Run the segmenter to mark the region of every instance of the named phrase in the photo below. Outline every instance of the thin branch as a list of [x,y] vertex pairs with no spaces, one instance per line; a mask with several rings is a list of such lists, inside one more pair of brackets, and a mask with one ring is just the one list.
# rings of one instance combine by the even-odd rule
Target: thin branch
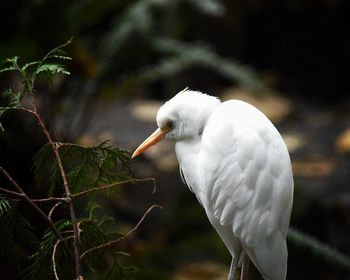
[[53,270],[55,278],[55,280],[60,280],[60,279],[57,272],[56,266],[56,262],[55,258],[56,252],[58,246],[61,241],[62,240],[58,239],[55,244],[53,248],[52,258]]
[[[39,114],[37,108],[32,87],[29,87],[29,91],[32,96],[32,101],[33,109],[21,108],[17,108],[30,113],[37,119],[38,123],[41,128],[43,133],[46,137],[48,141],[52,146],[57,162],[63,182],[65,192],[66,196],[66,201],[68,204],[73,228],[74,232],[74,249],[76,272],[76,276],[78,279],[82,279],[82,270],[80,262],[80,249],[78,237],[79,232],[77,226],[77,220],[75,212],[71,194],[66,175],[61,158],[59,154],[58,147],[53,140],[49,132]],[[53,229],[55,233],[59,239],[62,239],[57,229]],[[34,202],[27,197],[29,202],[35,207],[39,209],[34,203]],[[45,215],[45,219],[50,223],[54,225],[50,219]],[[17,188],[15,183],[14,186]]]
[[[63,238],[61,234],[55,225],[48,217],[27,195],[22,189],[10,175],[1,165],[0,167],[0,172],[4,174],[5,176],[15,188],[18,192],[19,193],[16,192],[17,195],[21,196],[22,200],[23,199],[32,206],[48,224],[52,229],[55,235],[58,239],[63,240]],[[67,250],[69,251],[69,249],[66,243],[64,243]],[[15,192],[12,192],[13,195]]]
[[9,195],[15,196],[16,197],[23,198],[23,194],[16,192],[5,189],[0,187],[0,191]]
[[127,180],[114,182],[110,184],[104,186],[92,188],[87,190],[76,193],[71,195],[73,197],[81,196],[89,193],[97,191],[106,190],[116,186],[119,186],[123,184],[137,182],[141,182],[152,181],[153,183],[153,188],[152,193],[154,194],[156,190],[156,182],[154,178],[144,178],[140,179],[129,179]]
[[83,231],[80,226],[84,221],[79,221],[77,225],[78,229],[78,237],[80,243],[81,238],[81,234]]
[[59,149],[63,147],[75,147],[79,146],[78,144],[70,143],[63,142],[65,143],[60,142],[58,143],[57,144],[57,148]]
[[[53,248],[52,257],[53,270],[55,278],[55,280],[60,280],[60,279],[57,272],[56,255],[56,251],[57,253],[58,246],[62,240],[58,239],[55,244]],[[64,239],[65,240],[66,240],[70,238],[73,238],[73,236],[70,236]]]
[[56,208],[62,204],[62,202],[60,201],[58,202],[53,206],[49,212],[48,217],[51,221],[53,219],[51,218],[53,213]]
[[10,175],[2,166],[0,166],[0,170],[8,180],[15,188],[19,193],[23,195],[24,193],[24,191],[22,189]]
[[[38,199],[32,198],[29,197],[30,200],[34,202],[46,202],[55,201],[66,202],[66,198],[53,197],[47,198]],[[0,191],[9,195],[15,196],[16,197],[23,198],[25,195],[23,193],[11,191],[0,187]]]
[[76,278],[82,279],[82,269],[80,261],[80,253],[79,234],[79,230],[77,226],[77,220],[75,211],[72,199],[72,196],[65,171],[63,165],[59,152],[58,147],[53,140],[49,132],[39,114],[36,105],[34,101],[33,105],[34,109],[33,108],[33,113],[37,120],[39,125],[41,128],[48,141],[52,146],[55,156],[60,172],[62,179],[70,214],[72,225],[74,232],[74,243],[73,241],[74,248],[75,266],[76,274]]
[[63,202],[67,202],[67,199],[66,198],[58,197],[50,197],[48,198],[32,198],[30,199],[34,202],[56,202],[54,201]]
[[136,231],[142,223],[146,217],[152,210],[152,209],[157,208],[163,209],[163,207],[159,205],[152,205],[143,215],[136,225],[125,235],[115,240],[110,241],[91,248],[87,250],[81,255],[81,259],[85,256],[93,251],[106,247],[113,245],[119,242],[124,239],[126,239]]

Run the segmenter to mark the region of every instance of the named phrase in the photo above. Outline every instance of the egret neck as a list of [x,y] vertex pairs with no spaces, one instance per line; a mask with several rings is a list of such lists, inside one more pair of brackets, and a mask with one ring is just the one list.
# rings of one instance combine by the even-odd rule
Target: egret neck
[[[201,135],[197,135],[199,136],[188,139],[179,141],[176,142],[175,147],[176,154],[182,174],[183,174],[185,182],[191,190],[196,193],[202,191],[199,184],[195,184],[200,181],[199,175],[198,162],[202,142],[201,141]],[[192,172],[188,172],[189,169]]]

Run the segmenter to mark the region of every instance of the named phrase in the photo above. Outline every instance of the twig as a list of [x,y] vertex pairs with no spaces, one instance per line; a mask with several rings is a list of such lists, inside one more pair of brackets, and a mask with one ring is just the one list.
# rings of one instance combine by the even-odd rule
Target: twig
[[[30,200],[34,202],[46,202],[55,201],[66,202],[66,198],[55,197],[45,198],[40,198],[42,199],[36,198],[31,198],[29,197]],[[11,195],[21,198],[25,197],[24,196],[24,194],[20,192],[16,192],[5,189],[0,187],[0,191],[9,195]]]
[[91,248],[87,250],[81,255],[81,259],[85,256],[93,251],[106,247],[113,245],[124,239],[126,239],[137,230],[142,223],[146,217],[152,210],[152,209],[157,208],[163,209],[163,207],[159,205],[152,205],[143,215],[136,225],[125,235],[115,240],[110,241]]
[[[57,272],[56,257],[55,259],[58,246],[62,240],[58,239],[55,244],[53,248],[52,257],[53,270],[55,278],[55,280],[60,280],[60,279]],[[66,240],[73,237],[74,236],[70,236],[64,239],[65,240]]]
[[55,244],[53,248],[52,258],[53,268],[54,275],[56,280],[60,280],[57,273],[56,266],[56,262],[55,258],[56,252],[58,246],[61,241],[62,240],[58,239]]
[[67,199],[62,197],[51,197],[47,198],[32,198],[30,199],[34,202],[49,202],[54,201],[63,202],[67,202]]
[[78,238],[80,243],[81,237],[80,239],[81,234],[83,231],[80,227],[80,226],[83,222],[84,221],[79,221],[77,225],[78,229]]
[[113,187],[121,185],[126,183],[139,182],[152,181],[153,183],[153,188],[152,193],[154,194],[156,190],[156,182],[154,178],[144,178],[140,179],[129,179],[127,180],[114,182],[110,184],[104,186],[92,188],[87,190],[72,194],[72,197],[75,197],[87,194],[91,192],[99,191],[102,190],[106,190]]
[[23,198],[23,194],[16,192],[5,189],[0,187],[0,191],[9,195],[11,195],[21,198]]
[[51,218],[54,210],[63,203],[60,201],[56,203],[51,209],[48,215],[48,217],[51,221],[52,219]]
[[2,166],[0,166],[0,170],[8,180],[15,188],[18,192],[19,194],[24,195],[24,191],[22,189],[10,175]]
[[[61,233],[60,233],[55,225],[41,209],[32,201],[22,189],[10,175],[1,165],[0,168],[0,172],[4,174],[5,176],[15,188],[18,192],[11,192],[11,193],[21,197],[22,198],[37,211],[40,215],[48,224],[52,229],[55,235],[58,239],[63,240]],[[69,252],[69,249],[66,243],[64,242],[66,248]],[[2,191],[5,189],[1,189]]]

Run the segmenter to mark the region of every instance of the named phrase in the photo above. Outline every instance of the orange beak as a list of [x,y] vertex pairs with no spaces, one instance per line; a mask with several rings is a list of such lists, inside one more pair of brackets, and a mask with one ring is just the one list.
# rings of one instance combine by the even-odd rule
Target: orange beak
[[161,141],[165,136],[168,131],[161,130],[159,127],[158,129],[149,136],[135,151],[131,157],[131,158],[135,158],[136,157],[142,153],[150,147]]

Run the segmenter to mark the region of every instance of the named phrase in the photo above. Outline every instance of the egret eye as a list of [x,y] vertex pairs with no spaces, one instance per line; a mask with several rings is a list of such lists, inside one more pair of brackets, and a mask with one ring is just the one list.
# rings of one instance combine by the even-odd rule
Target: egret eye
[[174,125],[174,122],[169,120],[168,122],[167,120],[166,127],[166,128],[171,129],[169,130],[173,129]]

